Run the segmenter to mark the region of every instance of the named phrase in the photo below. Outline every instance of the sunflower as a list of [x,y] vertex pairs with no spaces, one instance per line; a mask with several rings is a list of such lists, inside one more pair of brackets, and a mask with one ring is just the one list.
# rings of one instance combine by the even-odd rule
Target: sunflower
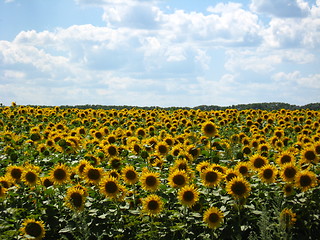
[[11,180],[15,182],[20,182],[22,175],[23,171],[23,167],[14,165],[11,165],[6,168],[6,176]]
[[258,173],[259,178],[264,182],[267,183],[271,183],[275,182],[275,181],[277,174],[278,171],[276,167],[270,164],[268,164],[260,168],[260,169]]
[[110,157],[116,157],[118,154],[118,149],[116,145],[108,145],[104,147],[104,150],[106,154]]
[[286,197],[287,196],[293,195],[294,191],[294,187],[293,184],[289,183],[286,183],[283,188],[283,191]]
[[65,199],[65,204],[71,209],[77,211],[81,211],[84,209],[84,205],[86,198],[87,195],[86,190],[85,188],[79,185],[77,185],[67,189],[67,191]]
[[52,182],[54,182],[54,184],[62,184],[68,181],[69,179],[69,172],[68,167],[64,164],[58,163],[50,172],[50,177]]
[[301,189],[302,192],[306,191],[311,188],[316,186],[317,184],[317,178],[315,173],[311,171],[307,170],[301,170],[303,171],[299,171],[295,177],[295,183],[296,187]]
[[5,196],[7,189],[5,187],[4,188],[2,184],[0,184],[0,198],[3,198]]
[[268,160],[267,158],[262,156],[259,154],[254,154],[254,155],[250,157],[251,166],[252,166],[254,170],[258,170],[267,164],[268,164]]
[[201,173],[201,172],[210,166],[210,162],[206,161],[201,161],[203,162],[198,163],[196,167],[196,170]]
[[161,155],[166,155],[169,151],[169,146],[165,141],[161,141],[160,143],[159,141],[155,148],[157,152]]
[[216,207],[211,207],[204,212],[203,217],[203,222],[205,222],[208,226],[209,228],[214,229],[219,227],[223,221],[224,217],[224,215],[222,211]]
[[201,129],[205,136],[209,137],[213,137],[214,136],[218,133],[217,126],[213,123],[211,121],[207,121],[202,124]]
[[3,176],[1,177],[0,178],[0,186],[1,186],[6,189],[9,189],[7,188],[11,187],[12,183],[9,177],[7,176]]
[[41,177],[41,178],[40,180],[42,185],[47,188],[48,187],[52,186],[54,183],[51,179],[51,177],[45,176],[46,177]]
[[177,169],[182,170],[188,172],[190,169],[188,162],[185,158],[180,158],[178,159],[174,162],[173,169]]
[[203,185],[207,187],[212,187],[217,186],[220,182],[222,178],[222,173],[216,170],[214,170],[210,167],[202,171],[200,175],[201,179]]
[[199,193],[197,189],[196,189],[194,185],[186,185],[180,189],[178,193],[178,198],[181,203],[186,206],[191,207],[198,201],[199,197]]
[[295,224],[296,220],[296,215],[291,209],[286,208],[282,210],[280,214],[280,223],[284,228],[288,228],[293,226]]
[[118,194],[119,195],[123,188],[122,187],[114,177],[108,176],[106,177],[100,181],[100,192],[106,196],[106,197],[113,198],[117,198]]
[[301,151],[301,163],[318,163],[319,161],[319,157],[318,159],[317,153],[314,147],[311,146],[306,148]]
[[163,202],[159,196],[154,194],[152,194],[147,197],[143,199],[142,200],[142,208],[143,212],[147,213],[148,215],[153,216],[157,215],[162,211],[163,207]]
[[127,165],[127,166],[122,169],[122,177],[124,181],[128,184],[136,184],[134,183],[138,182],[139,178],[138,174],[134,167],[132,166]]
[[156,172],[152,172],[147,170],[148,171],[144,171],[141,175],[140,180],[142,187],[144,190],[153,192],[157,190],[160,184],[160,182],[159,178],[160,174]]
[[283,165],[280,172],[280,175],[283,180],[287,182],[292,182],[295,178],[295,177],[298,172],[298,167],[296,166],[292,163],[287,163]]
[[186,147],[186,152],[192,156],[193,157],[189,160],[193,160],[198,158],[200,154],[200,148],[193,144],[191,144]]
[[39,176],[40,168],[37,166],[28,165],[24,168],[21,179],[24,183],[30,186],[31,186],[35,185],[38,181],[39,180]]
[[83,177],[84,177],[87,183],[95,184],[99,184],[99,183],[103,177],[104,176],[104,172],[103,168],[99,168],[91,166],[92,165],[87,165],[84,169],[83,173]]
[[240,176],[240,173],[239,172],[235,170],[230,168],[231,169],[227,169],[224,177],[227,182],[228,182],[234,178],[235,177]]
[[292,162],[293,163],[295,162],[295,158],[292,152],[287,151],[283,151],[285,152],[282,152],[276,160],[277,164],[280,166],[284,165],[284,164]]
[[76,168],[77,172],[78,175],[79,173],[79,176],[82,176],[85,168],[86,166],[90,166],[92,164],[87,160],[83,159],[77,164]]
[[249,182],[242,177],[236,177],[227,183],[226,188],[226,189],[228,193],[236,198],[245,198],[249,196],[251,189]]
[[186,172],[182,170],[176,169],[176,170],[169,174],[168,179],[168,183],[171,187],[176,188],[180,188],[187,184],[188,182],[188,177]]
[[110,166],[114,169],[118,169],[120,168],[122,164],[122,160],[120,158],[116,157],[112,158],[109,160],[109,162]]
[[43,239],[45,235],[45,232],[44,225],[43,221],[37,221],[34,219],[25,219],[22,224],[22,228],[19,230],[26,236],[34,237],[31,239],[38,240]]

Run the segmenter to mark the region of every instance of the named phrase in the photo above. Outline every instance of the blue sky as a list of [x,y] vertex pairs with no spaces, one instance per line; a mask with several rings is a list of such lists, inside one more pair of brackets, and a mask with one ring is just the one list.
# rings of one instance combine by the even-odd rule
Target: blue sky
[[0,103],[9,106],[13,100],[20,105],[69,105],[92,104],[116,105],[157,106],[182,106],[215,105],[226,106],[237,104],[264,102],[283,102],[300,105],[316,102],[320,102],[320,0],[238,0],[230,1],[208,0],[195,1],[165,0],[28,0],[0,0]]

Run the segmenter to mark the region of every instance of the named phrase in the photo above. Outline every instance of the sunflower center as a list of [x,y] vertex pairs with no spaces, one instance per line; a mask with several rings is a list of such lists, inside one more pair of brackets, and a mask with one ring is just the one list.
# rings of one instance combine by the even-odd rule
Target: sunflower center
[[307,151],[304,156],[305,156],[306,159],[310,161],[317,159],[316,158],[316,156],[314,152],[312,151]]
[[233,193],[239,196],[240,196],[246,193],[246,189],[247,191],[245,184],[242,182],[236,182],[232,185],[231,189]]
[[34,172],[29,172],[27,173],[26,173],[25,177],[27,182],[32,183],[34,183],[35,182],[37,177],[36,174],[32,173]]
[[180,163],[178,167],[179,170],[187,170],[187,165],[184,163]]
[[41,227],[38,223],[32,222],[33,223],[28,223],[25,228],[26,233],[31,236],[34,237],[38,237],[40,236],[42,232],[42,228]]
[[289,167],[291,168],[286,168],[284,172],[284,175],[288,178],[293,178],[296,174],[297,171],[293,168]]
[[211,223],[215,223],[218,222],[219,218],[218,214],[214,213],[211,213],[208,218]]
[[229,181],[233,178],[236,177],[237,177],[237,175],[233,173],[229,173],[226,177],[226,180]]
[[248,147],[244,147],[243,149],[243,153],[246,154],[250,154],[251,153],[251,149]]
[[54,178],[58,180],[63,180],[65,179],[67,175],[65,171],[66,170],[60,169],[56,169],[54,172]]
[[86,164],[81,164],[78,169],[80,173],[83,173],[84,169],[86,166]]
[[117,155],[117,150],[114,146],[110,146],[108,149],[108,151],[109,155],[113,156]]
[[136,173],[134,171],[130,170],[128,171],[127,171],[125,175],[127,179],[132,180],[134,180],[136,177]]
[[9,188],[10,186],[8,181],[4,180],[0,182],[0,187],[3,186],[5,188]]
[[265,169],[263,172],[263,176],[265,179],[269,179],[272,178],[273,174],[273,170],[271,169]]
[[209,134],[214,134],[216,130],[215,126],[212,124],[207,124],[206,126],[205,124],[204,131],[205,133],[211,135]]
[[158,148],[159,152],[162,154],[168,153],[167,152],[167,147],[164,145],[160,145]]
[[261,168],[264,164],[265,166],[265,161],[261,158],[258,158],[254,160],[254,167],[257,168]]
[[153,176],[147,176],[146,179],[146,184],[147,186],[151,186],[152,187],[153,185],[154,187],[157,181],[157,179]]
[[88,178],[92,180],[97,180],[101,177],[100,173],[98,169],[90,169],[88,172]]
[[183,196],[183,200],[189,202],[194,200],[194,193],[191,191],[188,191],[184,192]]
[[302,175],[300,178],[300,184],[302,187],[306,187],[311,185],[312,179],[311,180],[310,176],[306,175]]
[[175,175],[172,180],[173,180],[173,181],[176,185],[180,186],[184,184],[185,184],[186,181],[183,175]]
[[19,169],[13,169],[11,172],[11,176],[15,179],[20,179],[22,174],[22,171]]
[[116,138],[112,136],[111,136],[108,138],[108,142],[111,144],[116,142]]
[[113,159],[111,162],[111,166],[116,169],[120,167],[121,163],[122,162],[118,159]]
[[44,186],[47,187],[54,185],[53,184],[51,180],[47,178],[46,178],[43,183]]
[[288,155],[284,155],[283,157],[282,155],[281,162],[283,164],[291,162],[291,157]]
[[76,192],[75,192],[73,193],[72,193],[70,197],[72,201],[73,206],[77,207],[78,208],[82,206],[82,195],[80,193]]
[[239,168],[239,172],[244,175],[248,173],[248,168],[246,166],[242,166]]
[[148,202],[148,209],[152,211],[153,210],[157,210],[159,208],[159,204],[156,200],[152,200]]
[[118,189],[118,187],[116,183],[112,181],[110,181],[106,183],[105,186],[105,191],[108,193],[115,193]]
[[206,173],[205,178],[206,181],[209,182],[213,183],[217,181],[218,175],[217,173],[213,171],[210,171]]

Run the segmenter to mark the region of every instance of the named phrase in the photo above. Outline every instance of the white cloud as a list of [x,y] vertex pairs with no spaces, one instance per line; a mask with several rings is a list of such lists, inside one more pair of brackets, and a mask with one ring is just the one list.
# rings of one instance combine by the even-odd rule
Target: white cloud
[[320,74],[310,74],[307,76],[302,76],[302,74],[298,71],[294,71],[289,73],[279,72],[275,74],[274,74],[272,78],[283,85],[297,85],[302,88],[316,89],[320,89]]
[[265,0],[252,0],[252,2],[250,6],[251,10],[261,13],[265,13],[272,16],[283,18],[297,18],[304,17],[308,14],[309,8],[307,3],[302,0],[271,0],[273,1]]

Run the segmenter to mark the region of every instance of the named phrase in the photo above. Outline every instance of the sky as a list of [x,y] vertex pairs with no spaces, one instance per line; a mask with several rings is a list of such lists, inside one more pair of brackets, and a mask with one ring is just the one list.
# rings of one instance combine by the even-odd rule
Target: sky
[[22,0],[0,0],[0,103],[7,106],[14,102],[20,105],[47,105],[51,106],[88,104],[172,107],[193,107],[201,105],[229,106],[239,104],[271,102],[281,102],[298,105],[320,102],[320,0],[233,0],[229,1],[213,0]]

